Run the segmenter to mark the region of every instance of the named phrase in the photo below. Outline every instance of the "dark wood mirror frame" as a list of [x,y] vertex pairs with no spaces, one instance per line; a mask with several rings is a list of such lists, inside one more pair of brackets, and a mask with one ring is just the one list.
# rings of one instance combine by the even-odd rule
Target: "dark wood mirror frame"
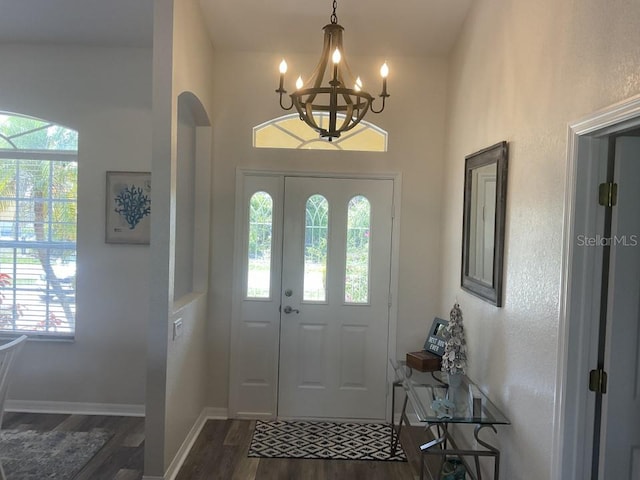
[[[465,170],[462,257],[461,288],[481,298],[498,307],[502,307],[503,260],[504,250],[505,218],[507,187],[507,176],[508,154],[507,142],[503,141],[465,157]],[[471,265],[472,259],[478,250],[477,244],[472,245],[472,237],[477,239],[472,221],[473,213],[472,208],[478,192],[473,190],[474,181],[473,172],[483,167],[489,167],[495,164],[495,216],[493,234],[493,249],[488,249],[492,254],[492,258],[480,259],[491,267],[489,278],[483,280],[476,275],[470,274],[472,268],[477,268]],[[486,216],[483,209],[483,221]],[[471,251],[472,246],[477,250]]]

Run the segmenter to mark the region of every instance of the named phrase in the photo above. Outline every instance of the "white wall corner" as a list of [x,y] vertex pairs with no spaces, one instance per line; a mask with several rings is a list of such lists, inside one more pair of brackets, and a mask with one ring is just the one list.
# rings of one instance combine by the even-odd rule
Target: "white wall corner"
[[206,418],[213,420],[228,420],[228,408],[212,407],[206,407],[204,411],[206,412]]

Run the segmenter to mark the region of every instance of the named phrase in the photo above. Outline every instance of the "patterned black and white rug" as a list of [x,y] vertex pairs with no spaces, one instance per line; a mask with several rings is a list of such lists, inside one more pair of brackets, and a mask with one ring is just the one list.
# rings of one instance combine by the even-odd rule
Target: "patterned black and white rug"
[[249,457],[319,459],[407,461],[406,455],[399,443],[396,449],[395,454],[391,456],[391,426],[387,424],[373,424],[291,421],[263,421],[257,420],[255,429],[248,454]]

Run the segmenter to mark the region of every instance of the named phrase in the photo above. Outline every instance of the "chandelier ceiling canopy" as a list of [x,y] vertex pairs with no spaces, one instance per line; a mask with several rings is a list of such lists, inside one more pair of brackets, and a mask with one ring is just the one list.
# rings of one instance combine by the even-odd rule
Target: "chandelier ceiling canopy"
[[[363,84],[359,76],[354,78],[345,58],[343,46],[343,27],[339,25],[336,13],[337,0],[334,0],[330,23],[324,27],[324,39],[322,53],[319,62],[311,76],[305,82],[300,75],[296,82],[295,90],[290,95],[291,103],[288,107],[283,104],[283,95],[289,93],[284,88],[284,80],[288,66],[284,59],[279,65],[280,75],[279,87],[275,92],[279,94],[280,106],[285,110],[290,110],[294,107],[303,121],[322,136],[330,141],[356,126],[364,117],[369,110],[377,114],[384,110],[386,98],[390,96],[387,92],[387,78],[390,70],[385,62],[380,69],[382,79],[381,106],[379,110],[373,108],[374,97],[363,89]],[[328,127],[324,128],[315,121],[313,111],[329,113]]]

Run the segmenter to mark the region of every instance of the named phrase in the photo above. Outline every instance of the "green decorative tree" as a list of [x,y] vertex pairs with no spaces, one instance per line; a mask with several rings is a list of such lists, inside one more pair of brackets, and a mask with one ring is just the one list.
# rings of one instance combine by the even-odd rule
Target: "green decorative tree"
[[458,303],[455,303],[450,313],[450,320],[444,331],[445,345],[442,361],[441,371],[450,374],[464,374],[467,366],[466,343],[464,334],[463,319],[463,315]]

